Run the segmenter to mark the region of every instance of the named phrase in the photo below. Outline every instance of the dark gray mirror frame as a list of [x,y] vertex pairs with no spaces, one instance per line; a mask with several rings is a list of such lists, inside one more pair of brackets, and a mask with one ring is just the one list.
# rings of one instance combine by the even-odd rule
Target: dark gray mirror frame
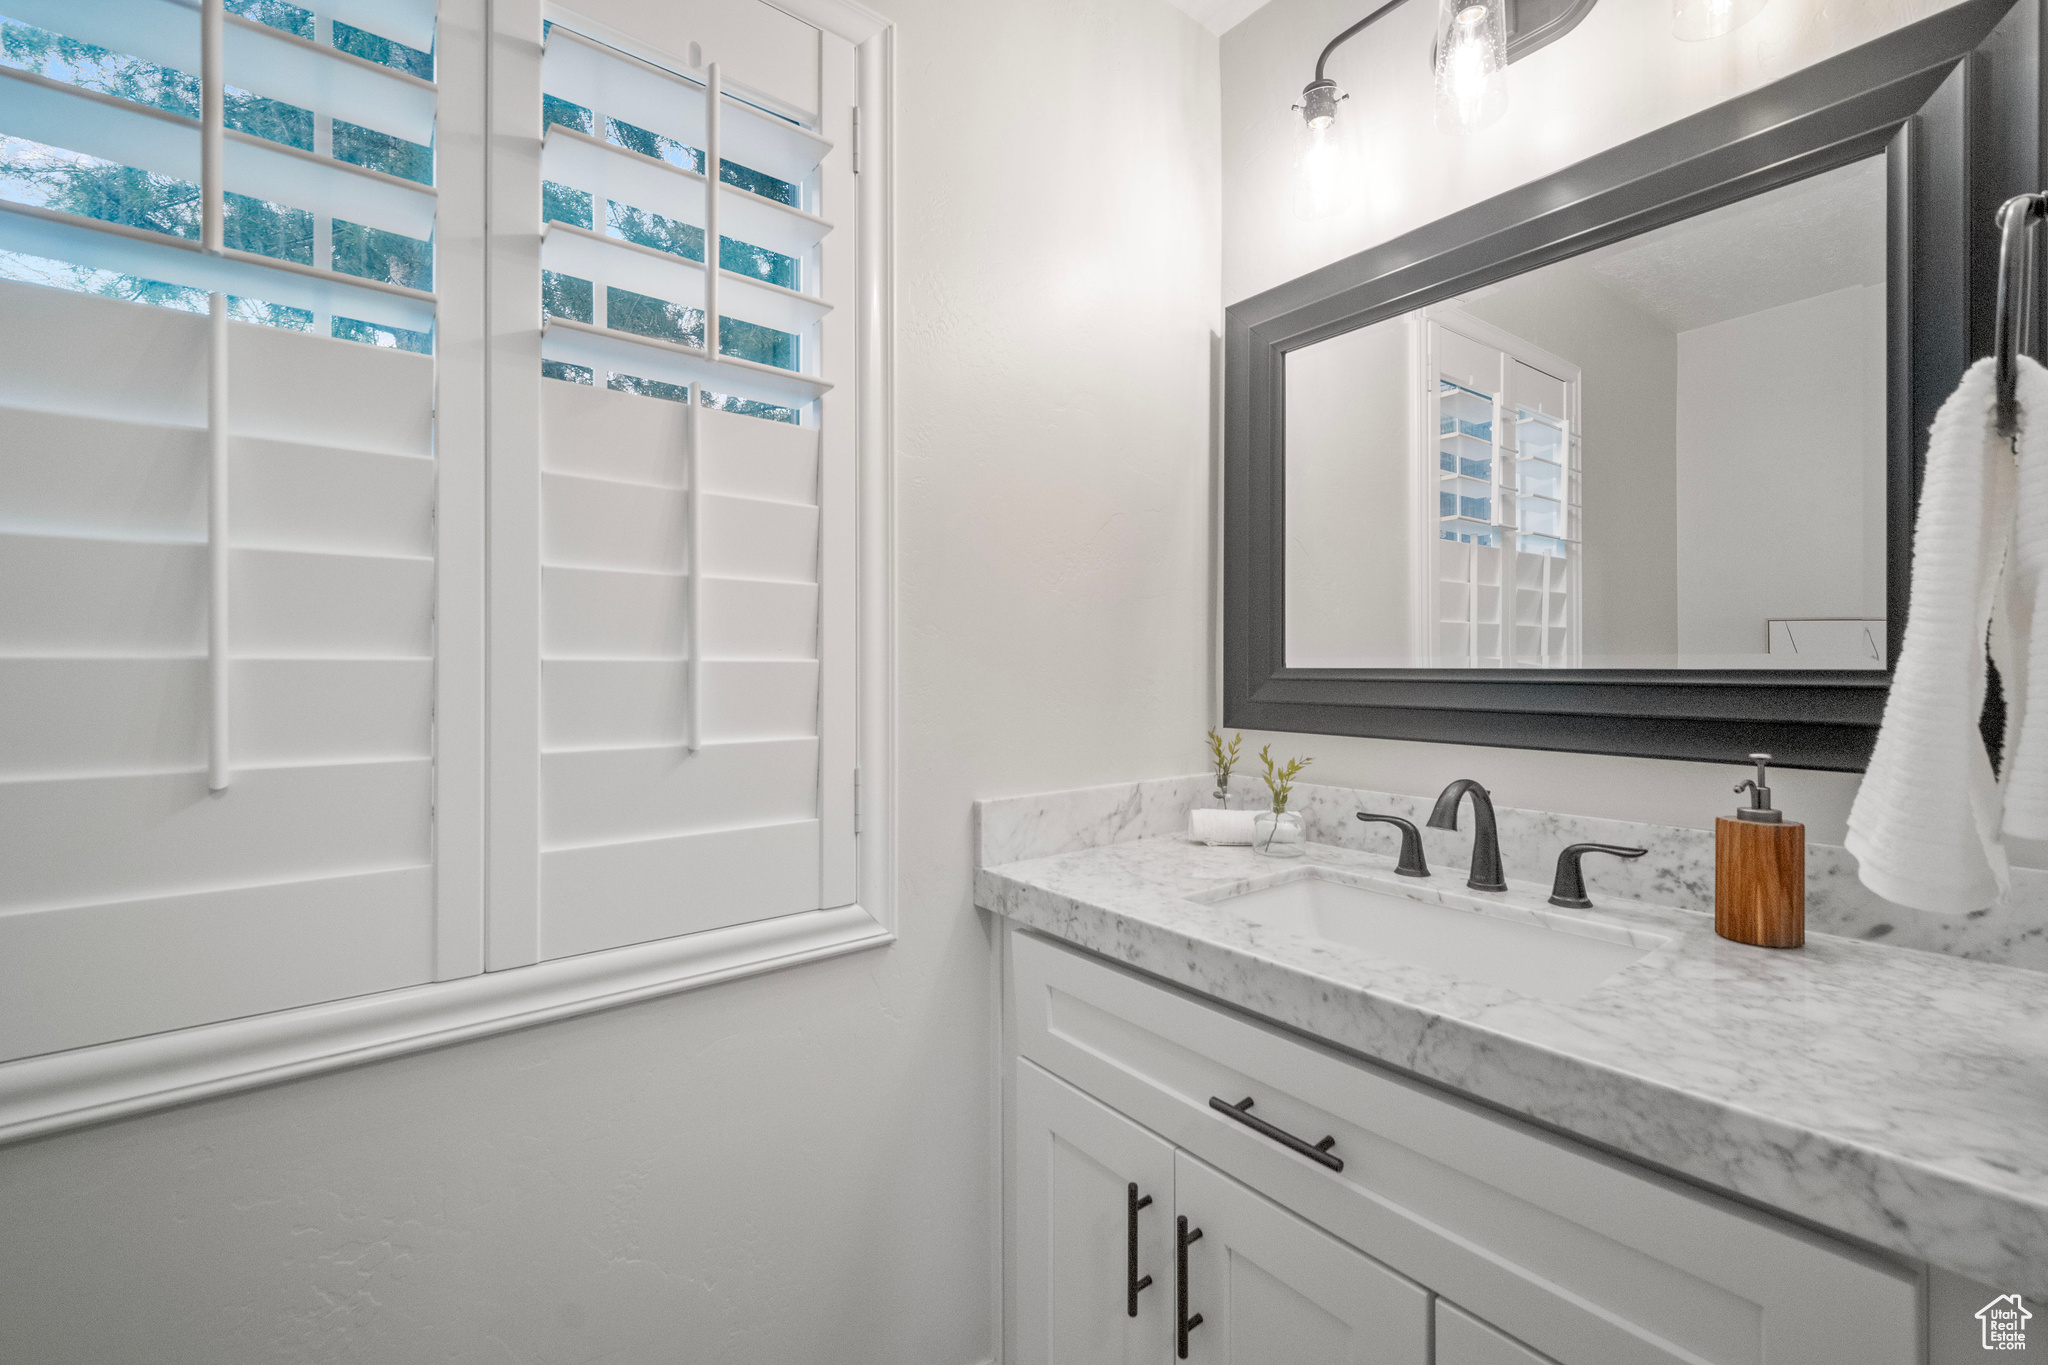
[[1972,358],[1989,353],[1996,264],[1994,209],[2006,196],[2043,186],[2042,0],[1970,0],[1793,75],[1227,308],[1225,341],[1224,722],[1229,727],[1712,761],[1765,749],[1786,766],[1859,771],[1866,765],[1891,680],[1888,671],[1523,670],[1287,668],[1285,661],[1284,363],[1286,352],[1866,156],[1887,154],[1889,191],[1889,658],[1896,659],[1903,633],[1910,569],[1910,529],[1929,422]]

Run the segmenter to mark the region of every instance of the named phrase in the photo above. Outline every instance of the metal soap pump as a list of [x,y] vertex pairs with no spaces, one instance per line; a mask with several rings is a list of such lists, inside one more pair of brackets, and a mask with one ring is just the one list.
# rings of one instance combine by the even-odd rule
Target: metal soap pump
[[1800,948],[1804,941],[1805,841],[1803,824],[1785,821],[1780,811],[1772,807],[1767,767],[1772,755],[1755,752],[1748,757],[1756,766],[1756,776],[1735,786],[1735,792],[1749,791],[1749,805],[1737,810],[1735,819],[1716,818],[1715,928],[1718,935],[1739,943],[1772,948]]

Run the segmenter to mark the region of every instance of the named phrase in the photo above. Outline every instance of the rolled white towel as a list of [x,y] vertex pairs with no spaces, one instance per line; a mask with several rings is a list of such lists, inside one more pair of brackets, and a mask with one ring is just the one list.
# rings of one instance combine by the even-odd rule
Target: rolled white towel
[[1190,841],[1213,845],[1250,845],[1253,841],[1253,821],[1259,812],[1247,810],[1194,809],[1190,811],[1188,837]]

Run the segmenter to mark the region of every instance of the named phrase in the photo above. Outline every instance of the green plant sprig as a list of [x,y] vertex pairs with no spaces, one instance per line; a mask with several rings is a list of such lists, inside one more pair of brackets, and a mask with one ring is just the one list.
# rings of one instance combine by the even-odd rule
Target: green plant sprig
[[1219,794],[1226,792],[1229,778],[1238,760],[1242,736],[1241,732],[1234,736],[1226,749],[1219,732],[1212,729],[1208,734],[1216,777],[1216,789]]
[[1264,767],[1263,778],[1272,795],[1272,810],[1276,815],[1285,813],[1295,777],[1307,766],[1313,762],[1312,758],[1299,757],[1288,760],[1283,766],[1277,766],[1270,755],[1270,744],[1262,747],[1259,755]]

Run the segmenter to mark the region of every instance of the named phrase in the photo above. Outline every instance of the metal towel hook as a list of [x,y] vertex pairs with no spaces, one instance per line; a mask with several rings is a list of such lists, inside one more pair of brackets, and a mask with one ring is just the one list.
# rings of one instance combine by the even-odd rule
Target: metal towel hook
[[2016,438],[2018,428],[2016,355],[2033,349],[2033,305],[2036,263],[2033,225],[2048,217],[2048,194],[2030,193],[2009,198],[1998,210],[1997,222],[2001,230],[1995,323],[1996,393],[1996,426],[2001,436]]

